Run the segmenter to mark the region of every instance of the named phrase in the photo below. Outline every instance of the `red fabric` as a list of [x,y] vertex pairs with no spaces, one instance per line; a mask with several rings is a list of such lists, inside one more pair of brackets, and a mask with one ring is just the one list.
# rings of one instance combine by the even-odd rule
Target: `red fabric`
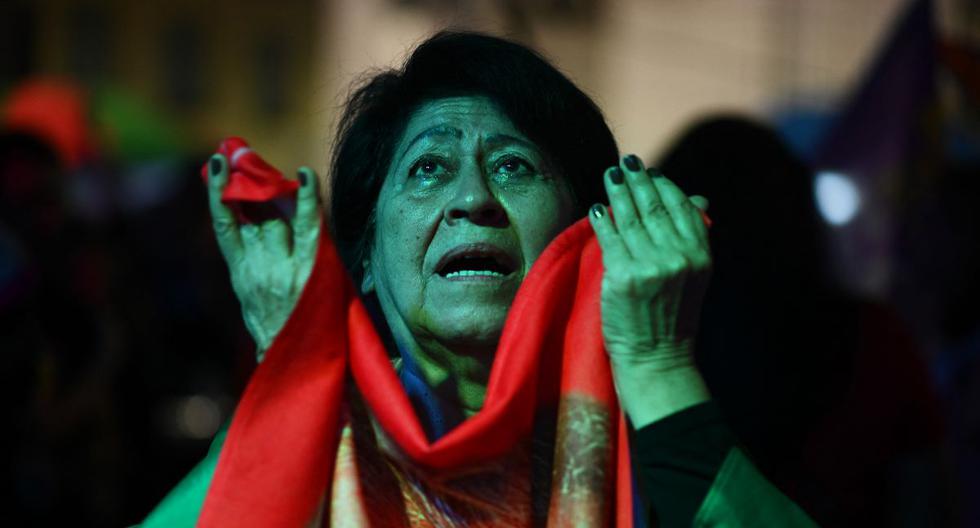
[[[632,526],[632,490],[625,420],[618,406],[608,360],[602,342],[599,300],[602,274],[601,251],[586,218],[561,233],[544,251],[520,287],[507,318],[491,373],[483,409],[434,443],[427,438],[380,339],[341,262],[326,228],[322,232],[314,269],[292,315],[255,372],[236,410],[199,521],[199,527],[308,526],[315,519],[330,519],[329,504],[341,432],[345,426],[348,389],[355,389],[384,433],[411,462],[431,473],[456,472],[506,455],[531,434],[537,410],[558,408],[553,477],[548,513],[548,526]],[[591,496],[564,492],[583,471],[590,474]],[[236,165],[236,173],[263,166],[256,155],[250,165]],[[586,409],[585,420],[578,420],[569,409]],[[232,154],[235,143],[225,142],[223,153]],[[350,505],[350,510],[365,511],[363,497],[361,506]]]
[[[219,144],[218,152],[224,156],[229,164],[229,176],[228,183],[222,195],[222,202],[234,210],[240,221],[247,222],[254,222],[276,215],[250,208],[249,205],[273,202],[278,199],[293,199],[299,186],[299,181],[286,179],[280,171],[269,164],[250,148],[247,142],[239,137],[228,137]],[[202,179],[207,183],[209,171],[207,162],[201,169]]]
[[614,464],[606,473],[615,485],[608,512],[617,526],[631,526],[632,509],[625,424],[617,406],[609,365],[602,343],[598,300],[602,270],[600,250],[587,220],[581,220],[555,239],[542,255],[522,285],[510,310],[490,377],[484,408],[438,441],[429,443],[387,354],[324,229],[314,270],[293,314],[255,372],[236,411],[199,523],[203,526],[304,526],[313,518],[329,482],[337,447],[346,368],[350,372],[368,407],[388,435],[414,461],[433,470],[455,469],[504,455],[531,432],[536,406],[554,404],[564,395],[584,396],[611,410],[617,421],[610,430]]
[[710,228],[712,226],[713,222],[711,219],[704,210],[700,210],[701,217],[702,219],[706,226],[706,227]]

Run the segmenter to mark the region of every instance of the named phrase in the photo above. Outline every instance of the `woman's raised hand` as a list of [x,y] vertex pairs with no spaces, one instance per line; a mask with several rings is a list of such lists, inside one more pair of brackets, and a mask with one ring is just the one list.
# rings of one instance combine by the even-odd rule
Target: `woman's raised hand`
[[707,206],[702,197],[690,198],[666,178],[653,171],[647,171],[638,157],[631,154],[605,172],[605,184],[614,218],[604,206],[596,204],[589,214],[602,251],[604,268],[601,296],[601,315],[604,340],[623,407],[637,428],[708,398],[708,393],[694,363],[693,351],[702,298],[710,275],[711,260],[707,231],[698,205]]
[[290,221],[279,219],[268,220],[260,224],[239,224],[233,211],[220,201],[228,180],[228,161],[223,155],[216,154],[209,161],[208,196],[213,225],[220,250],[229,268],[233,289],[240,302],[246,327],[256,342],[259,362],[291,314],[310,274],[315,260],[321,226],[321,214],[318,201],[316,173],[305,166],[298,171],[299,185],[295,215]]

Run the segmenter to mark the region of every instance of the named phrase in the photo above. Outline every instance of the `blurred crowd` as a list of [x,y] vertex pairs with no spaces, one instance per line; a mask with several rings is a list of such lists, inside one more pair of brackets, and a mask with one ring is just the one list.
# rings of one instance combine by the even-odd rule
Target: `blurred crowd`
[[212,237],[200,180],[193,176],[200,159],[184,156],[123,163],[100,154],[87,120],[85,93],[64,81],[39,80],[23,84],[8,99],[5,130],[0,137],[0,347],[6,359],[1,386],[6,393],[5,417],[8,464],[4,494],[12,504],[8,514],[30,525],[118,526],[138,521],[195,462],[229,412],[253,364],[254,350],[240,321],[239,310]]

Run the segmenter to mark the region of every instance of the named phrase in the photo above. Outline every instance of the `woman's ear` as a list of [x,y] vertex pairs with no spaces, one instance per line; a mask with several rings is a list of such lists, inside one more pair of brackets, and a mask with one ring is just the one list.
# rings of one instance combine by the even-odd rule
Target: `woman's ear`
[[375,282],[369,260],[364,260],[362,263],[363,274],[360,289],[363,296],[374,292],[375,288]]

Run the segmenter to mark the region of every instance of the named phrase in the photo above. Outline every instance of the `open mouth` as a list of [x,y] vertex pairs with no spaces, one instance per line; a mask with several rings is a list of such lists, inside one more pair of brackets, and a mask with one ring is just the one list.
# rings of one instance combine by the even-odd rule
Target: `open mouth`
[[446,279],[469,278],[505,278],[516,270],[515,260],[497,247],[481,244],[457,247],[446,254],[438,263],[436,269],[438,274]]

